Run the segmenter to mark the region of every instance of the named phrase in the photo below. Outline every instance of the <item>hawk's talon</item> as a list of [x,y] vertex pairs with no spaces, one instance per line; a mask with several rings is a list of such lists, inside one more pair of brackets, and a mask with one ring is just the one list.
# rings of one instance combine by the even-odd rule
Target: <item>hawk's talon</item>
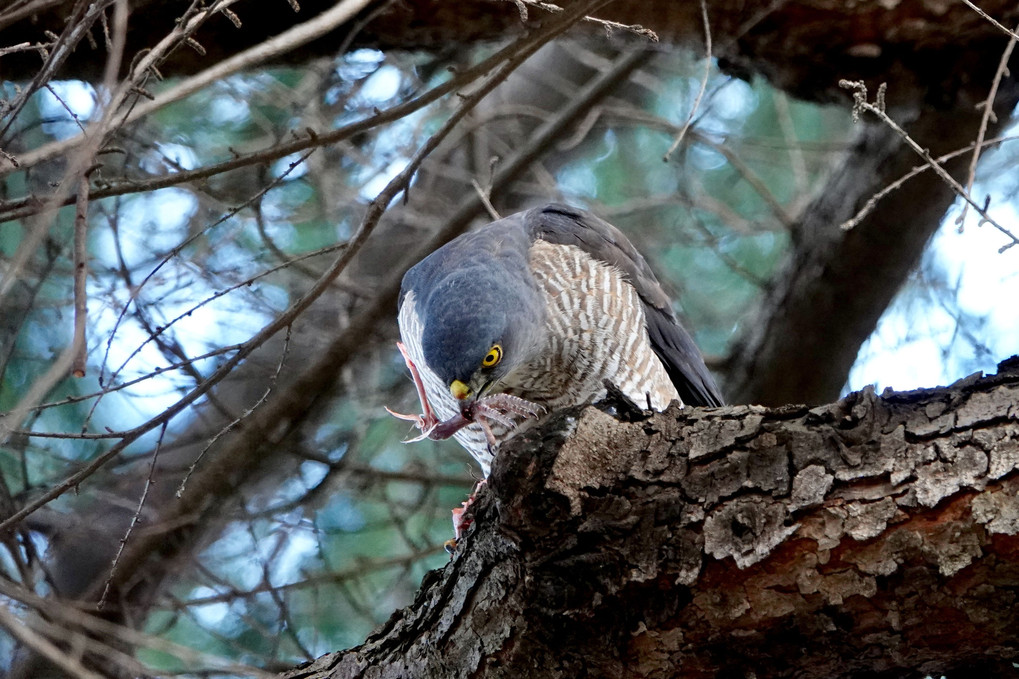
[[508,413],[536,419],[547,411],[545,407],[537,403],[506,393],[498,393],[479,399],[475,405],[475,409],[481,409],[487,416],[492,417],[492,413],[496,412],[504,417]]
[[498,442],[488,422],[490,420],[509,429],[514,428],[517,423],[510,415],[537,418],[545,412],[545,408],[541,405],[507,393],[497,393],[480,399],[473,404],[471,413],[472,419],[480,425],[486,436],[490,449],[494,449]]

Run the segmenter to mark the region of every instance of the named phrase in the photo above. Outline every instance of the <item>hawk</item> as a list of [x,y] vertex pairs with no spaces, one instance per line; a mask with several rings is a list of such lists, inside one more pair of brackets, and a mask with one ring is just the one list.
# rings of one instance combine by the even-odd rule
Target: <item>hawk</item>
[[397,415],[417,422],[425,438],[455,438],[479,462],[486,478],[499,443],[517,432],[526,420],[560,408],[593,402],[607,395],[606,380],[636,404],[660,411],[673,401],[692,406],[720,406],[724,402],[695,344],[676,318],[669,299],[643,257],[617,228],[589,212],[559,204],[551,204],[506,217],[459,237],[429,255],[405,274],[399,299],[400,348],[417,385],[424,412],[421,416]]

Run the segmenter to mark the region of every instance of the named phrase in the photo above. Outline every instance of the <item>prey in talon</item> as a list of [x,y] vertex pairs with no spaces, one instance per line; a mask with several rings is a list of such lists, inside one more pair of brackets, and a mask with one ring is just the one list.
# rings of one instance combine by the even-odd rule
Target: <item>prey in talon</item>
[[420,373],[402,341],[396,343],[412,376],[423,412],[418,415],[400,414],[387,407],[385,409],[394,417],[413,422],[422,433],[417,437],[405,440],[405,444],[429,438],[440,440],[448,438],[467,425],[476,422],[482,427],[490,446],[494,446],[498,443],[488,420],[510,429],[516,425],[513,416],[537,418],[546,411],[543,406],[506,393],[495,394],[465,404],[460,412],[443,421],[439,421],[432,410]]
[[486,478],[502,445],[538,417],[554,410],[593,402],[605,396],[607,380],[631,401],[660,411],[674,401],[687,405],[720,406],[723,400],[695,344],[677,320],[669,298],[647,264],[622,232],[590,213],[564,205],[552,204],[507,217],[450,241],[410,269],[404,277],[398,305],[402,353],[416,385],[423,412],[419,415],[395,415],[413,422],[422,432],[416,440],[454,438],[477,460]]

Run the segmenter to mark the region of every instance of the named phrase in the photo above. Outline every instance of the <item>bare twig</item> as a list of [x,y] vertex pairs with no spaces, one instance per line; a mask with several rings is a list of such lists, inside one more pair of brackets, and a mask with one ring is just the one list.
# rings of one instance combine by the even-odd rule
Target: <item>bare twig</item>
[[[138,648],[146,648],[165,653],[191,665],[204,664],[229,674],[262,679],[271,679],[276,676],[255,668],[224,660],[168,640],[138,631],[89,614],[77,606],[40,596],[9,581],[0,579],[0,594],[13,601],[17,601],[42,613],[47,619],[56,621],[54,625],[66,630],[78,629],[92,633],[97,632],[130,644]],[[143,673],[133,672],[138,675]]]
[[[617,30],[630,32],[655,42],[659,40],[658,35],[651,30],[636,24],[625,24],[587,15],[582,21],[598,24],[610,33]],[[509,0],[517,6],[522,22],[526,22],[528,18],[527,4],[554,14],[562,12],[564,7],[553,3],[537,0]]]
[[686,119],[675,139],[663,157],[663,162],[668,162],[675,151],[679,146],[688,130],[704,96],[709,78],[712,64],[712,40],[707,9],[706,0],[700,0],[700,6],[705,37],[705,55],[704,62],[705,66],[698,93],[693,103]]
[[[243,209],[256,201],[281,183],[284,178],[305,162],[312,151],[308,151],[305,155],[291,162],[285,171],[241,204],[232,208],[205,228],[197,231],[176,246],[168,253],[158,263],[133,290],[132,299],[137,300],[143,287],[153,280],[162,268],[193,242],[237,214]],[[164,324],[157,332],[150,335],[145,341],[123,360],[120,366],[112,372],[110,380],[115,380],[120,373],[149,342],[154,340],[169,329],[171,324]],[[110,332],[100,370],[100,382],[102,382],[107,361],[113,346],[114,336],[126,316],[129,306],[125,304]],[[227,289],[210,296],[193,308],[198,308],[226,294],[231,289]],[[182,319],[191,311],[178,316],[173,322]],[[93,405],[92,412],[98,405],[98,401]],[[91,417],[91,411],[86,419]]]
[[[967,192],[971,191],[975,180],[976,168],[982,150],[988,124],[992,119],[996,121],[996,117],[993,108],[994,103],[1001,80],[1008,68],[1008,63],[1019,36],[1014,31],[1001,57],[987,97],[982,103],[983,111],[976,141],[974,145],[965,188]],[[956,220],[957,225],[962,228],[968,209],[968,205],[964,205],[961,213]]]
[[95,21],[105,10],[113,0],[106,0],[88,4],[79,0],[68,19],[65,30],[50,50],[44,63],[31,82],[19,92],[14,101],[7,108],[3,114],[10,119],[0,129],[0,144],[4,141],[7,133],[17,118],[19,113],[33,94],[46,84],[71,54],[81,39],[86,35]]
[[[249,598],[273,590],[280,592],[290,591],[319,586],[323,584],[347,581],[381,570],[406,566],[443,551],[441,546],[437,545],[407,554],[384,559],[370,560],[344,571],[319,574],[306,577],[296,582],[273,586],[266,583],[258,585],[246,591],[234,591],[181,601],[177,605],[192,607],[220,603],[228,603],[240,598]],[[472,482],[471,486],[477,485]]]
[[[185,79],[177,85],[157,95],[153,99],[134,106],[120,121],[121,125],[133,122],[192,94],[225,77],[290,51],[324,35],[349,20],[368,4],[371,0],[343,0],[325,12],[253,47],[243,51],[195,75]],[[20,157],[19,161],[25,167],[59,156],[84,142],[84,136],[77,136],[68,139],[50,143]],[[202,18],[217,9],[218,5],[202,14]],[[198,24],[197,18],[191,21]]]
[[139,501],[124,535],[120,540],[117,551],[112,561],[107,579],[104,584],[103,590],[97,605],[98,610],[102,610],[105,606],[110,591],[111,585],[125,547],[133,531],[140,521],[142,512],[152,484],[158,458],[166,432],[168,422],[163,422],[151,459],[149,470]]
[[796,220],[790,215],[761,178],[741,157],[725,144],[719,142],[706,135],[698,135],[697,140],[701,143],[711,148],[724,156],[729,164],[753,189],[767,205],[778,221],[789,230],[795,228]]
[[954,192],[974,209],[981,217],[983,221],[990,224],[1011,240],[1003,249],[1019,244],[1019,239],[990,216],[984,207],[973,201],[966,189],[945,170],[943,166],[930,156],[929,151],[918,144],[893,120],[885,113],[884,100],[884,86],[880,87],[874,104],[867,101],[867,89],[863,81],[854,81],[840,80],[839,85],[844,88],[853,90],[854,104],[854,117],[858,117],[860,111],[867,111],[876,116],[900,136],[913,151],[917,153]]
[[777,120],[784,139],[787,144],[789,151],[790,163],[797,191],[797,195],[807,199],[809,195],[810,183],[802,147],[798,144],[794,121],[790,110],[789,97],[780,90],[775,90],[772,98]]
[[202,449],[183,477],[176,493],[178,498],[183,495],[188,481],[204,456],[218,440],[247,418],[265,402],[273,391],[288,354],[291,338],[292,326],[287,326],[287,330],[283,348],[280,359],[265,391],[257,401],[240,415],[217,432]]
[[0,416],[0,445],[5,444],[13,430],[15,430],[28,413],[37,405],[54,386],[66,377],[78,351],[73,341],[69,346],[65,348],[51,364],[48,370],[41,376],[35,379],[31,385],[14,408]]
[[80,661],[64,650],[58,647],[48,639],[31,629],[3,606],[0,606],[0,625],[7,630],[9,634],[27,647],[33,650],[76,679],[102,679],[102,676],[89,670],[82,665]]
[[491,202],[490,197],[490,187],[487,192],[477,181],[476,179],[472,178],[471,183],[474,189],[489,215],[491,219],[496,220],[502,219],[501,217]]
[[[181,171],[136,182],[120,182],[105,188],[91,190],[92,200],[126,194],[151,191],[211,177],[225,172],[282,158],[292,154],[345,140],[387,123],[393,122],[421,109],[450,93],[467,86],[502,63],[519,48],[514,42],[473,66],[457,73],[455,77],[411,100],[379,112],[365,119],[328,132],[308,131],[291,142],[279,143],[267,149],[235,157],[230,160],[189,171]],[[63,200],[52,198],[47,201],[30,196],[0,203],[0,222],[22,218],[72,203],[73,198]],[[12,171],[28,168],[36,163],[67,151],[84,140],[76,136],[68,147],[48,145],[39,150],[51,149],[44,158],[32,153],[19,157],[20,167],[0,168],[0,178]]]
[[1005,34],[1010,36],[1014,40],[1019,39],[1018,27],[1014,32],[996,20],[979,7],[969,0],[963,0],[964,4],[965,4],[972,9],[983,18]]
[[0,48],[0,58],[9,54],[25,51],[41,51],[41,46],[26,42],[21,43],[4,48]]
[[74,229],[74,241],[73,254],[74,322],[73,343],[77,350],[71,367],[71,375],[81,378],[85,376],[87,361],[86,325],[87,319],[87,218],[89,195],[89,180],[87,174],[83,174],[80,180],[77,195]]
[[[855,215],[841,224],[840,228],[846,231],[853,229],[874,210],[878,202],[897,189],[914,177],[930,169],[931,165],[923,164],[914,168],[896,180],[890,183],[873,195]],[[934,160],[939,165],[971,151],[974,145],[967,145],[966,147],[938,157]],[[983,141],[981,146],[988,147],[1008,141],[1019,140],[1019,136],[1005,136]]]

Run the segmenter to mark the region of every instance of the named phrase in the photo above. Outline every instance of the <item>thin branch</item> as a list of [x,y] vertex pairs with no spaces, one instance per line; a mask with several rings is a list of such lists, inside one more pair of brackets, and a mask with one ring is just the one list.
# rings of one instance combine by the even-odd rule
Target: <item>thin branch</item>
[[[120,125],[129,124],[230,75],[286,53],[322,36],[349,20],[369,4],[371,0],[343,0],[328,10],[310,20],[239,53],[185,79],[179,84],[134,107],[120,121]],[[50,143],[20,157],[19,161],[24,166],[30,166],[58,156],[81,144],[84,140],[81,135]]]
[[188,481],[202,459],[211,447],[222,437],[255,412],[268,398],[272,392],[288,355],[291,338],[292,326],[287,326],[287,330],[283,348],[280,359],[265,391],[257,401],[240,415],[217,432],[202,449],[185,474],[176,492],[178,498],[182,496]]
[[1019,33],[1011,30],[996,20],[979,7],[969,0],[963,0],[964,4],[965,4],[972,9],[983,18],[1005,34],[1010,36],[1014,40],[1019,40]]
[[323,573],[309,576],[299,581],[274,586],[268,583],[261,584],[244,591],[233,591],[177,602],[177,607],[191,607],[208,605],[218,603],[228,603],[240,598],[248,598],[271,591],[283,592],[351,580],[383,570],[399,567],[406,567],[425,558],[441,553],[443,550],[442,546],[437,545],[408,554],[377,560],[367,560],[357,566],[343,571]]
[[[309,151],[304,155],[290,163],[285,171],[242,203],[230,209],[218,219],[204,228],[196,231],[172,249],[145,277],[132,291],[131,301],[137,301],[143,287],[153,280],[161,269],[194,241],[206,235],[212,229],[236,215],[247,206],[254,203],[271,190],[281,184],[286,177],[306,161],[313,151]],[[202,301],[190,311],[179,315],[169,324],[165,324],[155,333],[151,334],[145,341],[123,360],[120,366],[110,374],[113,381],[146,345],[168,330],[172,324],[188,315],[194,310],[226,294],[237,286],[216,293]],[[113,347],[114,338],[130,307],[130,302],[123,307],[110,332],[100,370],[100,383],[102,383],[106,364]],[[92,406],[92,411],[86,416],[86,421],[90,419],[101,398]]]
[[490,187],[486,190],[478,183],[476,179],[472,178],[471,180],[471,184],[490,217],[494,221],[501,219],[501,217],[490,200]]
[[152,484],[158,458],[166,432],[168,422],[163,422],[150,463],[149,471],[139,501],[124,535],[119,542],[117,551],[112,561],[107,579],[104,584],[103,590],[97,605],[98,610],[102,610],[105,606],[111,587],[112,582],[125,547],[133,531],[140,521],[142,512]]
[[862,81],[839,80],[839,85],[844,88],[853,90],[854,104],[854,116],[860,111],[868,111],[876,116],[900,136],[913,151],[917,153],[954,192],[974,209],[981,217],[983,221],[990,224],[1012,241],[1005,248],[1019,244],[1019,239],[990,216],[985,208],[974,202],[964,187],[956,180],[937,162],[930,155],[929,151],[915,142],[912,137],[888,116],[884,109],[884,86],[880,87],[874,104],[867,101],[867,89]]
[[[987,97],[982,103],[983,111],[980,125],[969,168],[965,190],[971,192],[975,178],[977,164],[982,150],[988,124],[992,119],[996,120],[993,106],[1002,77],[1008,69],[1008,63],[1017,41],[1017,34],[1013,33],[1001,57]],[[955,221],[961,230],[968,210],[968,205],[964,205],[961,213]]]
[[[77,343],[71,342],[50,365],[49,369],[41,376],[35,380],[14,408],[0,415],[0,445],[6,444],[11,434],[23,420],[57,383],[66,378],[78,352]],[[3,531],[3,525],[0,523],[0,535]]]
[[[878,202],[903,185],[912,178],[930,169],[930,165],[924,164],[915,167],[904,175],[887,185],[868,199],[862,208],[852,217],[841,224],[840,228],[845,231],[851,230],[861,223],[876,207]],[[975,143],[939,157],[934,160],[939,166],[952,159],[971,151]],[[983,141],[980,146],[988,147],[1000,144],[1007,141],[1019,140],[1019,136],[1005,136]]]
[[[517,43],[511,43],[474,66],[458,72],[456,76],[413,99],[376,113],[369,117],[337,129],[321,133],[310,129],[290,142],[276,144],[266,149],[234,157],[229,160],[188,171],[182,171],[135,182],[120,182],[91,191],[92,200],[109,197],[156,190],[210,177],[247,166],[269,162],[299,152],[343,141],[382,125],[399,120],[450,93],[467,86],[502,63],[520,47]],[[70,204],[74,199],[55,200],[51,196],[49,201],[29,196],[0,203],[0,223],[21,218]],[[51,148],[43,158],[34,153],[19,157],[20,167],[0,168],[0,178],[16,170],[24,169],[53,156],[63,154],[83,142],[82,137],[75,137],[65,142],[59,142],[41,148],[39,152]]]
[[9,105],[3,113],[4,117],[9,117],[8,121],[0,130],[0,143],[6,142],[5,137],[21,111],[33,94],[46,84],[71,54],[79,42],[88,32],[95,21],[114,0],[105,0],[101,2],[89,3],[79,0],[68,18],[64,31],[48,54],[44,63],[31,82],[19,92],[13,103]]
[[[267,679],[275,677],[262,670],[223,659],[168,640],[132,629],[86,613],[82,606],[90,608],[95,604],[91,602],[76,602],[72,604],[40,596],[25,588],[0,578],[0,594],[11,600],[19,602],[38,611],[64,629],[78,628],[91,633],[97,632],[140,648],[145,648],[167,654],[181,661],[194,665],[201,663],[219,669],[223,672],[248,677]],[[1,606],[0,612],[7,612]]]
[[80,378],[86,376],[87,358],[86,327],[87,317],[87,219],[89,196],[89,180],[87,174],[83,174],[80,180],[77,195],[74,228],[73,263],[74,322],[73,343],[77,349],[71,368],[71,375]]
[[808,178],[807,166],[804,158],[803,149],[797,142],[796,130],[789,103],[789,97],[779,89],[774,91],[772,98],[778,124],[789,151],[789,159],[797,194],[805,199],[809,197],[810,182]]
[[688,114],[687,118],[672,144],[663,157],[663,162],[668,162],[675,151],[679,146],[686,134],[699,107],[706,90],[710,75],[712,63],[712,41],[706,0],[700,0],[700,6],[705,36],[705,66],[698,93]]
[[724,156],[729,164],[751,187],[768,206],[778,221],[787,229],[792,230],[796,227],[796,221],[779,202],[764,182],[752,168],[728,146],[718,142],[706,135],[697,135],[699,142],[711,148]]
[[[587,15],[582,21],[598,24],[603,27],[610,34],[618,30],[630,32],[655,42],[659,41],[657,34],[653,31],[637,24],[625,24]],[[522,23],[528,21],[528,15],[527,4],[552,13],[560,13],[564,11],[562,6],[540,0],[509,0],[517,6]]]
[[103,679],[102,676],[87,669],[75,658],[65,650],[59,648],[48,639],[31,629],[3,606],[0,606],[0,626],[7,630],[9,634],[25,646],[33,650],[76,679]]

